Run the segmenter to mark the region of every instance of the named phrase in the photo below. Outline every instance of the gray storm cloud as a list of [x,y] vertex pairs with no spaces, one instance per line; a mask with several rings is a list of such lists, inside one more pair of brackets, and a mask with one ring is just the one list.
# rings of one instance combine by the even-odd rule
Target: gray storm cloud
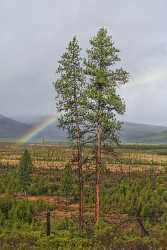
[[125,1],[117,0],[83,0],[73,0],[69,1],[65,0],[17,0],[13,1],[9,0],[0,0],[0,114],[12,116],[23,115],[41,115],[53,113],[55,110],[54,97],[54,90],[52,84],[55,74],[58,59],[63,52],[68,41],[76,34],[83,49],[87,49],[89,38],[96,33],[99,27],[103,26],[107,27],[112,35],[116,47],[120,48],[120,54],[123,66],[130,72],[130,82],[120,90],[127,104],[127,111],[123,119],[135,122],[151,123],[158,124],[167,124],[167,119],[165,115],[167,103],[167,83],[166,85],[167,75],[166,71],[167,65],[167,36],[165,30],[167,4],[166,0],[140,0],[129,0]]

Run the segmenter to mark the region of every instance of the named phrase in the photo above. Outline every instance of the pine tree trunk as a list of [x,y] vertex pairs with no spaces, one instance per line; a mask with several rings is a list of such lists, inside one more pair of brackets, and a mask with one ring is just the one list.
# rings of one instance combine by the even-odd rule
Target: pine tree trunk
[[82,234],[83,228],[84,219],[83,216],[83,177],[82,160],[82,154],[81,147],[80,134],[80,130],[78,126],[77,131],[77,151],[78,157],[77,162],[78,166],[79,180],[79,191],[80,195],[79,193],[80,198],[79,205],[79,225],[80,231]]
[[50,236],[51,232],[51,228],[50,217],[50,211],[47,211],[47,222],[46,235],[49,236]]
[[101,159],[101,130],[100,126],[97,127],[96,138],[96,196],[95,213],[95,221],[97,225],[99,223],[100,211],[100,175]]
[[145,237],[143,236],[149,236],[149,232],[146,230],[143,222],[141,218],[139,217],[136,218],[136,219],[140,227],[141,231],[141,236]]

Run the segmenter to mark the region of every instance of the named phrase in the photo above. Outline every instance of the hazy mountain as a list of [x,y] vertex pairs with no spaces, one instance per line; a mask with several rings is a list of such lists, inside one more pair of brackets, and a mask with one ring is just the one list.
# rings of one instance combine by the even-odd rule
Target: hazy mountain
[[[122,126],[120,133],[120,138],[123,143],[138,143],[167,144],[167,127],[161,126],[142,124],[140,124],[125,122]],[[39,117],[24,117],[23,119],[19,118],[19,121],[14,120],[1,115],[0,116],[0,139],[2,140],[4,139],[13,140],[20,137],[24,134],[31,130],[33,127],[37,127],[42,121],[46,120],[47,116]],[[54,141],[59,141],[67,139],[67,134],[61,129],[57,127],[56,123],[50,125],[46,128],[37,134],[31,141],[47,141],[45,142]],[[27,121],[27,123],[24,122]]]
[[[151,143],[154,143],[154,138],[156,139],[155,144],[157,140],[157,139],[161,133],[167,134],[167,127],[151,125],[143,124],[139,124],[126,122],[124,123],[123,124],[120,133],[120,137],[122,142],[127,143],[144,143],[146,140]],[[42,138],[47,141],[50,140],[58,140],[65,139],[65,132],[56,127],[56,126],[57,125],[53,124],[48,127],[38,134],[36,138]],[[166,139],[166,143],[167,143],[167,137]],[[165,140],[165,139],[164,139],[163,144]],[[147,139],[148,137],[148,141]],[[152,141],[151,139],[152,137]]]
[[[165,131],[167,131],[167,127],[154,125],[143,124],[139,124],[127,122],[126,122],[124,123],[123,124],[120,133],[121,140],[124,142],[130,143],[141,142],[145,142],[146,139],[149,138],[158,136],[161,133]],[[167,144],[167,139],[166,142]]]
[[40,123],[48,117],[50,116],[48,115],[49,116],[45,115],[46,116],[38,115],[39,116],[31,115],[26,115],[28,116],[24,115],[26,116],[22,115],[24,116],[18,116],[10,117],[13,119],[18,121],[19,122],[27,124],[31,124]]
[[13,139],[17,138],[21,136],[29,129],[30,129],[30,126],[28,125],[17,121],[9,118],[2,115],[0,115],[0,138],[3,139]]
[[[32,128],[36,127],[43,122],[47,118],[46,116],[36,117],[27,117],[27,120],[24,116],[22,120],[20,116],[19,122],[14,119],[8,118],[2,115],[0,115],[0,139],[2,140],[4,139],[9,141],[10,140],[14,140],[19,138],[25,134],[27,134]],[[37,134],[37,135],[33,137],[32,142],[37,141],[44,141],[42,140],[49,141],[59,141],[63,140],[67,137],[65,132],[61,129],[56,126],[56,124],[51,124],[53,125],[50,125],[42,131]],[[24,123],[26,119],[27,123]]]
[[56,124],[57,123],[50,125],[46,128],[37,134],[33,139],[33,141],[35,140],[48,142],[51,141],[49,142],[56,141],[63,141],[68,139],[67,133],[63,130],[59,128]]
[[159,133],[155,134],[151,136],[149,136],[145,138],[141,138],[137,141],[140,143],[153,144],[167,144],[167,130],[166,130],[164,131],[163,131]]

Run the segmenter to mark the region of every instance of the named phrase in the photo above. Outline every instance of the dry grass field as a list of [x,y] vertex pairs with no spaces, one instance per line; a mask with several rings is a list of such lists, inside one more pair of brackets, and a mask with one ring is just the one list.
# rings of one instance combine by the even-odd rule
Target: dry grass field
[[[167,147],[163,146],[147,146],[146,148],[142,145],[138,146],[131,146],[117,147],[104,150],[102,156],[105,165],[110,171],[115,172],[143,171],[155,168],[156,171],[163,171],[167,166]],[[41,169],[63,169],[65,165],[69,162],[74,158],[75,150],[71,146],[59,145],[44,145],[28,145],[27,147],[31,154],[34,168]],[[19,163],[24,147],[19,147],[13,144],[0,143],[0,163],[7,166],[7,165],[19,167]],[[88,162],[85,167],[85,169],[89,168],[93,168],[93,162],[91,157],[92,149],[88,147],[85,151],[85,154],[88,158]],[[72,163],[75,168],[75,158]]]

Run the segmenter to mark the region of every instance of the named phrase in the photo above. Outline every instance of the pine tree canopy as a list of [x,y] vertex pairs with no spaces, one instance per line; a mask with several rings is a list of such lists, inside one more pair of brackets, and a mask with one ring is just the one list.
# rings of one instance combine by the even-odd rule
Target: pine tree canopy
[[70,41],[67,48],[65,53],[64,53],[59,61],[59,65],[57,71],[58,78],[54,84],[55,85],[55,89],[57,93],[57,106],[58,110],[63,112],[59,120],[61,127],[67,128],[71,135],[75,138],[76,125],[82,124],[84,112],[83,111],[83,100],[84,78],[83,71],[81,66],[82,62],[80,55],[81,50],[78,44],[76,37],[74,37],[72,41]]
[[27,149],[24,152],[20,162],[19,174],[20,180],[20,184],[23,191],[27,191],[28,187],[29,185],[30,187],[31,181],[32,167],[32,163],[31,156]]
[[117,133],[120,128],[120,123],[117,119],[116,114],[123,114],[125,111],[125,104],[123,100],[118,93],[117,89],[121,84],[125,84],[128,80],[128,73],[121,68],[115,68],[115,64],[120,61],[118,54],[119,50],[115,48],[112,39],[112,37],[107,34],[107,30],[105,28],[101,28],[98,32],[97,35],[90,40],[90,49],[87,50],[87,57],[84,61],[85,67],[85,74],[87,75],[88,83],[88,87],[85,94],[87,99],[89,109],[87,119],[90,127],[94,127],[101,126],[103,140],[110,137],[112,140],[117,141],[118,138]]

